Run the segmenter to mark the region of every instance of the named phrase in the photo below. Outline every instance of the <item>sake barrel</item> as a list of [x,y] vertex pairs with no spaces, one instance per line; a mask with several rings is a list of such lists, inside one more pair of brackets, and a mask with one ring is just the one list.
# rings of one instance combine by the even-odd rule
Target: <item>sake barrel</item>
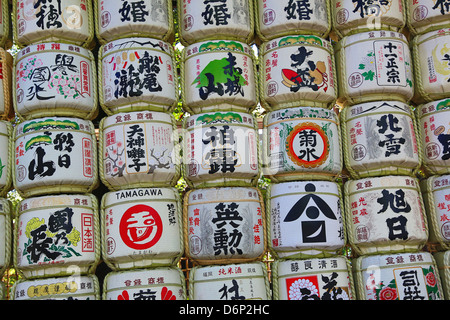
[[413,96],[413,76],[409,45],[404,35],[393,31],[370,31],[347,36],[338,42],[335,49],[337,72],[340,98],[349,105],[371,101],[388,100],[409,101]]
[[343,163],[341,157],[339,120],[334,111],[322,108],[304,107],[295,107],[270,112],[264,117],[263,162],[263,174],[276,182],[299,180],[333,180],[341,173]]
[[340,112],[341,122],[344,161],[349,172],[354,179],[373,176],[390,175],[414,175],[420,168],[422,157],[419,140],[416,135],[417,126],[414,112],[410,106],[400,101],[377,101],[368,102],[346,107]]
[[251,114],[229,111],[231,112],[212,112],[189,116],[184,119],[184,137],[183,141],[184,159],[184,177],[188,185],[197,188],[216,186],[246,186],[255,185],[260,174],[259,157],[259,138],[256,118]]
[[448,2],[439,0],[438,1],[424,0],[418,0],[414,1],[405,1],[407,13],[407,21],[408,29],[414,34],[421,34],[438,29],[450,27],[450,9]]
[[403,8],[403,0],[375,1],[359,1],[345,0],[343,1],[333,0],[331,5],[332,9],[332,13],[333,28],[337,34],[341,36],[375,30],[401,31],[406,23],[406,12]]
[[300,260],[275,260],[272,271],[273,273],[273,300],[355,300],[350,263],[344,256],[337,256],[328,258],[319,258]]
[[231,39],[249,43],[253,40],[254,30],[254,16],[253,1],[249,0],[242,0],[238,1],[226,0],[215,1],[201,0],[194,1],[190,0],[177,0],[178,14],[178,31],[181,43],[184,45],[211,39]]
[[9,52],[4,49],[0,47],[0,110],[0,119],[14,119],[14,111],[13,102],[11,98],[11,91],[13,84],[11,76],[12,76],[12,72],[13,60],[12,56]]
[[166,40],[173,35],[173,14],[172,1],[168,0],[157,1],[151,0],[147,0],[135,2],[121,1],[94,0],[96,37],[103,44],[110,41],[126,37],[148,37]]
[[[9,201],[4,198],[0,198],[0,276],[2,276],[7,268],[10,267],[10,262],[12,246],[11,239],[12,241],[12,236],[11,209],[11,205]],[[0,297],[2,296],[0,292]]]
[[187,257],[196,263],[204,265],[219,264],[240,263],[258,260],[263,256],[266,247],[265,228],[265,214],[262,196],[257,188],[243,187],[224,187],[220,188],[210,188],[191,190],[186,193],[183,204],[184,235],[185,253]]
[[214,111],[233,111],[250,112],[257,106],[256,82],[256,62],[252,48],[244,43],[232,40],[212,40],[197,43],[187,46],[183,50],[180,64],[181,70],[181,96],[184,109],[193,114]]
[[323,257],[335,255],[345,246],[345,235],[342,209],[344,205],[340,187],[337,183],[328,181],[295,181],[275,184],[271,184],[267,191],[267,229],[270,233],[269,247],[276,258],[286,258]]
[[0,2],[0,6],[1,10],[0,13],[1,17],[0,26],[0,47],[4,48],[11,45],[11,41],[10,36],[11,38],[10,29],[10,14],[9,4],[8,0],[3,0]]
[[107,115],[123,112],[142,111],[146,110],[171,112],[178,102],[178,83],[175,69],[176,65],[172,46],[165,41],[149,38],[125,38],[112,41],[105,44],[99,49],[99,81],[101,85],[99,92],[99,100],[101,106]]
[[405,253],[393,253],[381,255],[362,256],[356,259],[352,262],[355,284],[358,300],[444,300],[442,289],[437,268],[433,258],[431,254],[427,252],[409,252]]
[[429,102],[450,97],[450,27],[447,29],[443,29],[416,36],[412,42],[412,48],[415,71],[416,95],[415,100],[419,102]]
[[355,180],[349,180],[345,185],[345,217],[348,240],[355,252],[361,255],[392,252],[419,251],[428,241],[428,229],[424,211],[423,202],[417,179],[405,176],[384,176]]
[[12,9],[16,14],[12,14],[12,19],[14,42],[22,47],[35,43],[58,41],[87,47],[91,46],[94,39],[94,31],[93,14],[91,1],[81,0],[18,0],[12,2]]
[[322,37],[326,37],[331,28],[330,14],[331,6],[330,1],[323,0],[301,1],[293,1],[259,0],[255,2],[257,6],[255,21],[256,32],[260,40],[267,41],[277,37],[293,34],[313,34]]
[[189,275],[189,300],[270,300],[270,292],[266,266],[261,262],[250,263],[232,264],[209,266],[196,266],[191,269]]
[[10,122],[0,120],[0,196],[5,196],[9,191],[11,187],[12,183],[12,172],[13,160],[11,156],[12,148],[12,142],[13,128]]
[[178,191],[174,188],[137,188],[106,193],[102,198],[101,206],[102,240],[102,257],[109,267],[115,271],[125,269],[175,265],[183,252],[183,241],[181,219],[181,206]]
[[168,113],[145,111],[138,111],[134,112],[121,113],[103,118],[100,122],[99,148],[101,153],[99,168],[101,180],[110,190],[117,190],[129,188],[160,186],[174,186],[180,177],[178,136],[176,136],[176,125],[173,116]]
[[267,111],[277,110],[287,107],[296,107],[301,105],[317,107],[332,108],[337,97],[337,85],[335,79],[335,71],[333,47],[328,41],[313,35],[289,35],[284,37],[277,38],[263,43],[260,50],[261,71],[259,91],[261,103]]
[[426,173],[434,175],[450,174],[450,99],[444,99],[423,104],[416,108],[416,116],[418,124],[418,131],[422,146],[423,160],[423,166]]
[[13,169],[13,178],[14,188],[24,197],[56,193],[84,193],[92,191],[98,185],[97,152],[96,139],[93,122],[76,118],[60,117],[47,117],[22,122],[16,126],[13,137],[15,154],[15,165]]
[[43,277],[93,273],[100,260],[100,228],[98,216],[98,203],[96,197],[91,194],[81,195],[83,194],[65,195],[50,195],[28,198],[21,201],[17,213],[17,221],[15,233],[15,251],[14,260],[15,268],[27,278]]
[[13,295],[12,300],[100,300],[100,288],[98,278],[94,275],[90,275],[88,276],[79,276],[59,277],[29,280],[21,279],[16,282],[13,289]]
[[42,43],[27,46],[16,54],[14,61],[15,86],[13,86],[14,108],[17,114],[22,120],[50,116],[74,116],[79,118],[90,119],[95,118],[98,112],[97,99],[97,87],[96,68],[93,54],[88,50],[75,45],[62,43]]
[[421,189],[426,210],[426,214],[429,230],[429,237],[428,241],[432,243],[438,243],[441,249],[446,250],[450,250],[450,218],[448,212],[450,208],[450,175],[444,175],[440,176],[432,176],[422,182]]
[[448,249],[447,251],[435,252],[433,256],[436,262],[436,265],[439,271],[439,274],[443,291],[443,295],[446,300],[450,300],[450,252]]
[[141,269],[108,273],[103,284],[103,300],[186,300],[185,278],[181,269],[173,267],[174,268],[163,268]]

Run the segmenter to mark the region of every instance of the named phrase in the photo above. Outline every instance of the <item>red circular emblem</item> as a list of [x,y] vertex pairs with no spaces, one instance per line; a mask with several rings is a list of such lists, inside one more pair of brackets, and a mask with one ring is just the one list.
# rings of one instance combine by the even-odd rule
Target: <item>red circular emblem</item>
[[140,204],[142,205],[136,205],[126,210],[121,219],[119,227],[120,236],[125,244],[129,247],[138,250],[143,250],[148,249],[156,244],[160,240],[163,229],[162,221],[157,211],[149,206]]

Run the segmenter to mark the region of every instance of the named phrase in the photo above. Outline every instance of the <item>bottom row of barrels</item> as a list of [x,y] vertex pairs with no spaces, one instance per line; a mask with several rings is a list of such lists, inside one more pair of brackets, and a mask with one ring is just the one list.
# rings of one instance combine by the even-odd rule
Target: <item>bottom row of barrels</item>
[[296,260],[277,260],[272,263],[270,284],[266,264],[262,262],[206,266],[194,266],[190,271],[187,280],[181,268],[169,267],[112,272],[106,275],[101,289],[96,275],[60,277],[31,280],[18,280],[13,289],[13,300],[35,299],[110,300],[204,300],[242,300],[246,299],[259,300],[436,300],[449,299],[450,272],[448,268],[450,260],[450,250],[433,254],[426,252],[416,252],[380,255],[362,256],[351,261],[343,256]]

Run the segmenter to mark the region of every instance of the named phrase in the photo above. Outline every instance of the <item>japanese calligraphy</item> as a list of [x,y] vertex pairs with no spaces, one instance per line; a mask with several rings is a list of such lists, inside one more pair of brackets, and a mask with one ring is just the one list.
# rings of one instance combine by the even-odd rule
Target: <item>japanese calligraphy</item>
[[146,159],[146,151],[143,147],[145,144],[144,129],[138,124],[136,124],[128,127],[126,144],[127,150],[127,158],[131,159],[132,163],[128,165],[128,168],[134,168],[135,172],[140,172],[142,166],[147,167],[147,163],[142,161]]
[[228,25],[228,19],[231,18],[231,14],[228,13],[228,8],[225,0],[204,0],[203,2],[206,6],[204,11],[201,14],[204,19],[203,21],[204,25],[215,24],[216,26],[223,25]]
[[236,151],[232,147],[235,143],[234,130],[227,125],[224,125],[221,130],[214,126],[210,127],[208,131],[204,134],[208,139],[202,139],[203,144],[207,145],[210,144],[213,148],[205,155],[205,161],[209,164],[210,168],[209,173],[213,174],[219,171],[219,170],[224,173],[229,172],[234,172],[238,160]]
[[363,18],[366,16],[373,15],[378,16],[382,13],[381,6],[390,6],[390,0],[352,0],[355,6],[354,13],[359,12],[360,17]]
[[[219,299],[229,300],[245,300],[246,298],[245,296],[241,295],[239,295],[239,287],[238,283],[234,278],[232,281],[232,286],[228,287],[226,283],[220,288],[218,292],[222,294]],[[229,293],[233,294],[228,298]]]
[[397,117],[392,114],[387,114],[389,115],[384,115],[377,121],[377,125],[379,128],[378,132],[385,135],[386,140],[381,141],[377,144],[381,147],[386,147],[385,156],[388,157],[392,154],[396,155],[400,153],[400,147],[405,144],[406,140],[402,137],[396,138],[395,135],[401,132],[402,128],[397,126],[399,121]]
[[239,206],[237,203],[233,202],[226,205],[223,203],[219,203],[215,208],[216,217],[212,219],[212,223],[215,224],[216,229],[214,231],[214,244],[213,248],[215,252],[215,255],[219,255],[238,254],[243,255],[243,250],[239,247],[243,235],[239,228],[243,219],[238,210]]
[[62,13],[61,0],[56,0],[54,3],[53,0],[37,0],[34,4],[34,9],[36,9],[36,18],[38,18],[36,25],[42,29],[46,28],[48,29],[52,27],[61,28],[63,24],[59,21],[58,21]]
[[146,20],[145,16],[149,16],[149,11],[146,11],[146,6],[143,0],[139,1],[132,1],[130,2],[122,0],[122,6],[119,10],[120,18],[122,22],[126,21],[139,22],[145,22]]
[[387,74],[387,80],[388,82],[392,82],[394,84],[398,82],[400,82],[400,80],[397,61],[399,57],[396,53],[393,53],[393,49],[397,49],[397,46],[393,45],[391,41],[386,45],[384,45],[384,48],[390,50],[388,51],[390,52],[383,55],[387,58],[387,62],[385,66],[388,69]]
[[[383,188],[382,192],[382,197],[378,198],[377,202],[383,206],[377,213],[379,214],[385,212],[389,208],[395,213],[400,213],[402,212],[407,213],[411,211],[411,207],[405,199],[405,194],[402,189],[398,189],[394,194]],[[395,217],[386,219],[386,223],[389,230],[388,238],[391,240],[400,239],[404,240],[408,239],[408,232],[406,229],[406,225],[408,220],[404,215],[400,215]]]
[[440,13],[443,15],[450,12],[450,0],[436,0],[435,3],[435,5],[431,8],[435,10],[438,9],[439,9]]
[[293,19],[304,20],[309,20],[311,19],[310,15],[314,12],[310,9],[310,5],[309,0],[289,0],[289,2],[285,8],[283,9],[286,13],[286,18],[289,20]]

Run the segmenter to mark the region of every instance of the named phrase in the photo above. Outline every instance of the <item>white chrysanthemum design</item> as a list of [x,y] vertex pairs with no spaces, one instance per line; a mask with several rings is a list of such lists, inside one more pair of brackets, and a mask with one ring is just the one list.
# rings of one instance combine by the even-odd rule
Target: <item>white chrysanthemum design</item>
[[289,289],[289,299],[292,300],[300,300],[304,297],[300,290],[305,288],[309,290],[309,292],[308,296],[315,295],[319,296],[319,293],[317,287],[310,280],[306,279],[299,279],[294,282],[291,285]]

